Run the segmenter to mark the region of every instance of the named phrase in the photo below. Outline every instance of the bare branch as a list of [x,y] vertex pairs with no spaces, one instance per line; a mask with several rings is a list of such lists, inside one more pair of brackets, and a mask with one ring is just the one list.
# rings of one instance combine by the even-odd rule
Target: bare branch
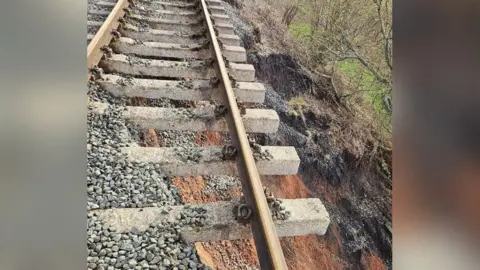
[[[394,70],[391,62],[391,56],[389,46],[390,41],[389,36],[386,32],[385,27],[385,25],[382,16],[382,1],[384,0],[373,0],[373,1],[377,6],[377,12],[380,25],[380,28],[383,39],[384,45],[384,54],[386,63],[390,69],[390,70]],[[385,7],[388,12],[388,1],[385,1]]]
[[384,84],[390,84],[390,81],[383,76],[379,74],[379,72],[371,66],[373,66],[363,57],[362,57],[358,51],[352,43],[345,34],[345,33],[342,32],[342,37],[343,35],[344,40],[351,51],[353,52],[360,63],[371,72],[378,81]]
[[288,26],[290,25],[294,18],[298,10],[298,6],[296,5],[292,5],[287,8],[284,14],[282,19],[282,23],[284,23]]

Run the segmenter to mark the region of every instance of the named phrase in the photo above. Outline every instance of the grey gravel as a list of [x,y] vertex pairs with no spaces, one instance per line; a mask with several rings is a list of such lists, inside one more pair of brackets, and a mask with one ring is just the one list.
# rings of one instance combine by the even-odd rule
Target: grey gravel
[[87,12],[87,20],[92,21],[100,21],[102,22],[106,20],[107,16],[103,16],[94,14],[88,14]]
[[164,174],[157,165],[144,163],[127,162],[118,148],[129,146],[134,143],[129,137],[124,121],[121,115],[124,107],[109,106],[105,114],[101,115],[89,112],[87,117],[88,127],[88,144],[90,149],[87,153],[87,201],[88,209],[126,207],[141,207],[180,204],[180,200],[176,188],[168,182]]
[[92,2],[96,2],[91,4],[89,3],[87,6],[87,13],[93,10],[107,11],[111,11],[111,9],[109,8],[104,8],[106,7],[96,5],[95,3],[99,1],[93,0],[90,1]]
[[[90,83],[88,95],[91,101],[98,101],[110,104],[104,115],[97,115],[90,111],[87,118],[88,126],[87,156],[88,160],[87,177],[87,209],[130,207],[139,207],[182,204],[177,190],[158,168],[151,164],[135,163],[127,163],[119,151],[120,147],[132,145],[136,142],[131,138],[124,120],[121,116],[127,102],[126,98],[117,98],[104,91],[94,84]],[[128,233],[117,233],[113,230],[101,224],[93,214],[88,214],[88,260],[87,268],[92,269],[208,269],[199,262],[194,246],[181,242],[178,229],[186,225],[201,225],[206,220],[200,214],[192,215],[186,214],[180,216],[180,220],[175,223],[150,228],[145,232],[140,232],[134,228]],[[193,144],[195,136],[193,132],[186,135],[182,132],[165,132],[163,135],[168,143],[177,146],[185,142],[189,141]]]
[[130,24],[134,26],[138,27],[138,31],[141,32],[145,32],[150,31],[150,27],[147,23],[130,18],[126,18],[125,20],[126,24]]
[[203,190],[204,193],[208,194],[212,193],[213,194],[221,194],[229,190],[231,190],[237,188],[241,188],[241,183],[239,178],[238,177],[230,176],[210,175],[212,176],[204,176],[204,177],[206,184],[205,188]]
[[[162,131],[156,130],[157,137],[162,147],[173,147],[181,145],[187,147],[192,147],[199,146],[195,142],[196,135],[195,132],[181,131]],[[128,123],[126,124],[129,133],[133,141],[141,145],[144,143],[142,136],[142,130],[134,124]]]
[[142,58],[131,55],[127,55],[127,62],[131,65],[143,65],[147,67],[151,65],[151,61],[150,59]]
[[168,131],[164,131],[159,134],[165,147],[172,147],[180,145],[193,147],[198,145],[195,144],[195,139],[196,135],[195,132],[188,132]]
[[87,26],[87,33],[90,34],[95,34],[97,31],[98,33],[98,31],[100,27],[98,26],[89,26],[91,25]]
[[[105,226],[98,218],[95,214],[89,213],[87,217],[88,226],[87,237],[88,254],[87,261],[88,269],[178,269],[180,265],[188,265],[190,269],[209,269],[208,267],[200,263],[195,248],[187,244],[182,241],[178,232],[179,225],[183,224],[186,217],[191,216],[199,218],[206,212],[201,208],[188,208],[175,222],[166,222],[157,226],[150,226],[145,232],[138,232],[118,233],[114,230]],[[109,236],[100,243],[97,237],[104,229],[110,232]],[[121,235],[121,241],[110,241],[117,237],[117,235]],[[199,226],[203,223],[197,223],[188,223],[189,226]],[[112,248],[108,248],[105,243],[114,242]],[[114,252],[113,247],[121,247],[119,252]],[[134,241],[139,241],[141,245],[133,245]]]
[[242,20],[239,15],[237,10],[228,3],[224,2],[222,2],[222,6],[223,6],[226,12],[226,15],[230,16],[229,17],[229,21],[234,27],[235,34],[239,36],[242,41],[243,45],[244,48],[248,50],[249,49],[253,46],[255,42],[252,34],[253,30],[253,28],[251,27]]

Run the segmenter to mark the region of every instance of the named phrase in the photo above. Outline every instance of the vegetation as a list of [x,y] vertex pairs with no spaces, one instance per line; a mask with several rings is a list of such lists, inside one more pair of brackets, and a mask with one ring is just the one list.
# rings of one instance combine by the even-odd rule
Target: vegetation
[[392,152],[391,125],[392,67],[392,31],[391,8],[392,0],[243,0],[242,18],[251,22],[262,31],[261,41],[254,45],[259,51],[273,49],[278,52],[293,57],[312,81],[312,86],[288,97],[291,115],[303,120],[305,112],[312,112],[328,127],[325,131],[329,140],[330,150],[334,152],[346,151],[356,158],[355,165],[378,171],[391,181],[391,156]]
[[294,97],[288,101],[288,104],[291,110],[291,114],[295,116],[303,115],[303,110],[306,105],[306,104],[303,98],[301,97]]
[[309,63],[319,75],[335,78],[339,77],[343,87],[335,89],[340,99],[348,105],[353,105],[362,100],[371,108],[379,126],[385,131],[391,133],[391,122],[390,118],[392,110],[391,106],[392,84],[392,37],[391,0],[300,0],[286,3],[283,20],[293,38],[305,48]]

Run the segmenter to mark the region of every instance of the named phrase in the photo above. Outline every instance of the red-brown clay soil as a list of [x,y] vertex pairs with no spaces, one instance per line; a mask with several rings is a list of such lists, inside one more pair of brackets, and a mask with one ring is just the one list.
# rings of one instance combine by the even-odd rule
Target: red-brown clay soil
[[222,195],[218,194],[206,193],[202,191],[206,186],[204,178],[200,176],[196,177],[175,177],[173,180],[173,184],[179,189],[181,197],[184,203],[189,204],[204,203],[213,202],[221,200],[229,200],[235,198],[239,198],[241,195],[241,188],[230,190],[223,194]]
[[208,146],[221,145],[223,142],[221,135],[219,132],[206,131],[198,133],[197,134],[197,135],[194,142],[201,146]]
[[[197,250],[202,262],[216,269],[239,269],[239,267],[249,265],[258,265],[258,261],[256,257],[256,252],[253,240],[238,240],[236,241],[223,241],[200,243],[196,243]],[[199,176],[197,177],[178,177],[174,178],[173,183],[180,191],[180,195],[184,203],[205,203],[241,197],[241,189],[234,189],[230,190],[225,194],[218,194],[206,193],[203,191],[206,185],[203,177]],[[201,146],[216,145],[222,145],[221,133],[206,131],[197,134],[195,142]]]
[[143,131],[143,134],[145,146],[150,147],[160,147],[160,142],[157,135],[156,131],[153,129],[148,129]]
[[[150,128],[151,129],[146,129],[142,130],[143,136],[143,146],[148,147],[159,147],[161,146],[161,142],[160,142],[156,132],[155,130]],[[148,102],[146,98],[140,97],[134,97],[127,100],[127,105],[130,106],[147,106]]]
[[[289,269],[320,269],[331,270],[344,269],[343,263],[338,258],[341,251],[341,247],[338,229],[335,224],[331,224],[329,230],[333,231],[333,238],[328,240],[324,237],[320,237],[315,235],[300,236],[283,238],[281,242],[284,253]],[[273,192],[276,197],[289,199],[302,198],[307,198],[311,197],[312,192],[306,187],[298,175],[291,175],[287,176],[263,177],[263,183]]]
[[245,269],[246,266],[254,266],[258,267],[258,263],[256,251],[253,239],[247,240],[221,241],[202,243],[202,245],[207,253],[213,258],[214,264],[214,269],[224,270],[231,269]]
[[338,247],[334,244],[332,244],[314,235],[308,235],[306,236],[289,237],[287,238],[281,239],[281,242],[287,264],[290,269],[308,269],[331,270],[338,270],[345,269],[343,264],[336,253]]
[[388,269],[386,267],[381,260],[381,259],[374,254],[370,254],[367,256],[363,256],[362,259],[362,267],[363,265],[364,269],[373,270],[384,270]]
[[[328,237],[312,235],[284,238],[280,240],[289,269],[294,270],[341,270],[347,268],[340,258],[342,251],[339,231],[336,224],[332,221],[329,228],[330,233]],[[197,251],[203,263],[220,270],[245,269],[245,265],[259,267],[254,242],[251,240],[222,241],[202,243],[196,243]],[[181,197],[185,203],[193,203],[212,202],[227,198],[238,198],[241,194],[241,190],[232,190],[226,194],[207,194],[202,191],[206,186],[203,177],[176,177],[173,182],[179,189]],[[307,188],[298,175],[291,176],[276,176],[262,177],[263,184],[271,190],[277,198],[307,198],[312,196],[312,191]],[[198,134],[196,141],[199,145],[222,145],[221,134],[214,132],[203,132]],[[373,254],[362,258],[363,269],[382,270],[386,269],[380,259]],[[324,195],[324,200],[334,203],[338,196],[345,195],[339,190],[330,190],[326,186],[319,184],[317,192]]]
[[[235,266],[242,265],[258,265],[255,248],[252,240],[238,240],[236,241],[224,241],[201,243],[196,243],[197,251],[202,261],[202,262],[216,269],[239,269]],[[241,196],[241,190],[239,189],[229,191],[225,194],[220,195],[218,194],[204,193],[205,183],[204,178],[200,176],[198,177],[176,177],[173,181],[174,185],[179,189],[182,200],[186,203],[194,204],[212,202],[223,200],[228,200],[228,197],[233,198],[237,198]]]
[[[338,241],[327,241],[317,236],[311,235],[307,236],[290,237],[282,239],[281,243],[289,269],[321,269],[330,270],[345,269],[337,257],[341,247]],[[242,269],[246,266],[259,266],[253,239],[248,240],[220,241],[194,244],[203,263],[215,269]],[[179,189],[183,202],[192,204],[212,202],[222,200],[226,200],[241,197],[241,189],[232,189],[223,194],[203,193],[206,184],[202,176],[196,177],[177,177],[173,179],[173,184]],[[291,176],[264,177],[262,181],[277,197],[290,199],[310,197],[312,193],[304,184],[297,175]],[[221,133],[207,131],[197,134],[195,141],[199,146],[222,145]],[[154,129],[143,130],[145,147],[159,147],[160,143]],[[378,257],[372,255],[363,258],[365,269],[385,269]],[[329,229],[333,231],[334,238],[339,240],[338,230],[333,223]],[[132,100],[133,105],[142,105],[144,100]]]
[[287,199],[303,198],[307,198],[311,197],[311,192],[304,184],[297,175],[287,175],[285,176],[263,176],[262,181],[263,185],[268,187],[269,190],[273,193],[275,197]]

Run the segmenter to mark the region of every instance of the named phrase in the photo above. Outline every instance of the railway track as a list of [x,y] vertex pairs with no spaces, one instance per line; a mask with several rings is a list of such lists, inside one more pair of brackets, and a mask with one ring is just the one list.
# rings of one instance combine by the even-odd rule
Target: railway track
[[[191,243],[195,242],[254,238],[261,269],[287,269],[278,237],[325,233],[330,219],[320,199],[279,199],[263,188],[259,175],[293,175],[297,173],[300,161],[294,147],[268,146],[259,145],[246,133],[276,133],[280,119],[274,110],[250,108],[265,101],[265,86],[255,81],[255,69],[247,61],[246,53],[219,0],[179,1],[134,1],[120,0],[116,2],[97,1],[88,11],[89,26],[88,47],[89,87],[88,196],[89,269],[200,269],[207,268],[197,258]],[[176,190],[168,180],[172,176],[226,175],[240,178],[243,197],[237,200],[183,206]],[[179,141],[197,132],[208,131],[228,132],[231,141],[223,146],[141,147],[138,143],[139,131],[148,129],[178,135]],[[140,99],[142,103],[131,102]]]

